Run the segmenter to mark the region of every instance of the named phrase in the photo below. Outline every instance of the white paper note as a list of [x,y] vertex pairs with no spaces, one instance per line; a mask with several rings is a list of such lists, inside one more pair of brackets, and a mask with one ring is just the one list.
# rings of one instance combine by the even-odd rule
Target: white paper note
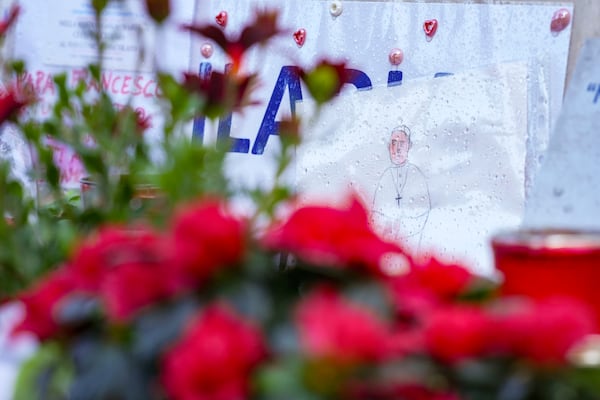
[[[297,163],[298,190],[303,202],[325,202],[335,204],[351,192],[357,192],[369,210],[377,227],[384,235],[407,244],[410,250],[422,255],[433,252],[450,260],[461,261],[482,274],[492,273],[491,253],[488,242],[490,235],[500,229],[519,226],[523,211],[527,124],[527,85],[523,84],[527,75],[527,65],[514,62],[483,70],[470,71],[442,78],[415,80],[394,88],[380,87],[368,92],[341,96],[323,109],[316,125],[309,128],[306,143],[299,147]],[[403,148],[406,137],[393,131],[410,132],[410,148]]]

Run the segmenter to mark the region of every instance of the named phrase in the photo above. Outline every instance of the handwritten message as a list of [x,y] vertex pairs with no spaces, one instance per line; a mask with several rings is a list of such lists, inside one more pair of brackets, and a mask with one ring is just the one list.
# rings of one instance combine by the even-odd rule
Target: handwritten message
[[[94,12],[90,4],[57,0],[47,0],[44,5],[47,9],[46,17],[42,20],[46,32],[52,32],[52,40],[48,41],[43,50],[42,56],[45,63],[51,65],[69,66],[78,67],[96,61],[98,50],[93,37],[97,29]],[[109,2],[101,28],[100,36],[106,42],[105,59],[107,68],[144,71],[148,72],[152,70],[151,60],[144,54],[144,48],[151,44],[151,40],[148,35],[153,29],[151,22],[147,20],[139,6],[132,2]]]
[[[107,91],[116,107],[130,106],[151,125],[144,135],[151,143],[161,137],[162,115],[157,102],[161,95],[155,72],[157,69],[177,75],[188,69],[190,57],[189,53],[190,45],[189,36],[179,29],[180,24],[192,21],[195,1],[181,0],[172,0],[172,16],[162,26],[158,35],[156,26],[147,16],[142,3],[136,0],[110,1],[105,12],[100,33],[106,44],[103,67],[99,81],[90,78],[87,65],[97,61],[97,48],[91,36],[97,28],[90,0],[51,0],[41,3],[37,0],[21,0],[23,12],[17,23],[14,46],[15,57],[25,60],[28,70],[17,78],[17,85],[23,90],[36,93],[41,101],[30,111],[36,119],[50,116],[57,96],[57,88],[54,81],[57,76],[65,73],[67,86],[73,87],[82,84],[87,98],[92,98],[101,90]],[[54,159],[61,171],[61,183],[67,187],[79,187],[79,181],[85,174],[81,161],[64,144],[49,140],[48,145],[54,151]]]
[[594,93],[593,102],[595,104],[597,103],[600,98],[600,83],[589,83],[587,87],[587,91],[590,92]]

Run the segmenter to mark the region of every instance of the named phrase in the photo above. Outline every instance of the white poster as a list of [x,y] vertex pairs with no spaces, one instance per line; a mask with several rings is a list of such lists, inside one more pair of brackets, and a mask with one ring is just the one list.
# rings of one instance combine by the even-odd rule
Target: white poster
[[[372,1],[286,0],[210,1],[178,0],[172,2],[173,12],[164,28],[158,30],[143,15],[141,1],[110,2],[104,34],[111,44],[107,52],[107,70],[102,73],[102,85],[113,97],[116,104],[132,103],[143,116],[149,116],[153,125],[150,137],[160,137],[161,120],[155,101],[158,93],[156,80],[151,71],[154,67],[177,74],[184,69],[197,70],[208,65],[214,70],[223,70],[229,61],[213,42],[196,36],[191,37],[178,28],[184,23],[215,24],[219,21],[226,35],[235,38],[257,9],[264,7],[279,10],[280,24],[285,31],[267,48],[254,48],[247,55],[244,71],[260,73],[261,85],[253,97],[261,104],[212,124],[198,118],[190,135],[209,144],[219,130],[220,137],[233,139],[234,146],[227,159],[228,172],[233,182],[246,186],[269,185],[273,176],[273,153],[278,149],[277,124],[281,117],[293,113],[295,101],[306,99],[308,95],[292,71],[295,66],[309,67],[322,58],[346,62],[348,68],[355,70],[355,80],[343,92],[366,96],[372,88],[383,86],[397,87],[418,78],[442,76],[485,65],[514,61],[521,61],[540,66],[521,84],[527,86],[534,73],[542,89],[535,96],[539,107],[549,107],[551,118],[535,120],[542,144],[561,104],[571,29],[570,23],[562,31],[552,32],[550,27],[554,14],[561,9],[572,12],[572,2],[556,3],[539,3],[473,4]],[[86,78],[83,69],[94,50],[84,33],[90,28],[89,0],[50,1],[22,0],[23,13],[16,29],[15,55],[27,61],[28,71],[20,80],[22,85],[34,87],[46,101],[40,105],[39,116],[47,116],[56,94],[52,79],[55,74],[67,70],[71,84]],[[82,173],[81,166],[68,150],[57,146],[56,159],[63,169],[63,184],[76,186]],[[141,44],[151,50],[139,60]],[[205,44],[212,44],[214,53],[200,51]],[[95,89],[91,84],[87,89],[93,93]]]
[[[77,2],[58,0],[47,0],[42,4],[37,6],[43,9],[40,24],[41,30],[53,34],[44,36],[41,56],[44,64],[66,67],[83,67],[97,60],[97,50],[93,36],[96,29],[95,14],[90,1]],[[112,70],[118,70],[148,72],[152,70],[152,52],[146,51],[154,45],[152,40],[153,22],[147,18],[142,2],[109,2],[103,15],[102,26],[102,36],[107,44],[105,56],[105,68]],[[122,87],[120,92],[126,92]]]
[[[258,48],[250,51],[245,67],[248,72],[258,72],[263,83],[255,97],[261,104],[246,110],[243,115],[234,114],[231,120],[224,119],[216,126],[194,131],[195,138],[208,141],[218,128],[222,137],[233,137],[234,146],[228,159],[230,176],[236,181],[246,185],[269,184],[273,175],[272,153],[278,148],[277,123],[283,115],[290,115],[294,101],[307,98],[307,93],[290,71],[291,66],[309,67],[322,58],[347,62],[347,67],[358,71],[353,85],[347,85],[346,92],[358,91],[367,103],[369,90],[374,87],[402,85],[417,78],[440,76],[490,64],[517,61],[534,62],[541,66],[539,77],[545,88],[536,95],[540,105],[550,106],[550,119],[536,121],[547,136],[551,123],[561,106],[571,29],[570,23],[560,32],[551,32],[551,21],[560,8],[572,13],[572,3],[506,2],[495,4],[408,2],[389,1],[271,0],[240,1],[236,0],[212,0],[198,3],[195,21],[199,24],[217,24],[218,19],[226,35],[235,39],[244,24],[251,20],[256,8],[272,8],[280,11],[281,27],[287,31],[265,49]],[[223,70],[228,59],[217,47],[211,57],[202,56],[201,47],[211,41],[193,36],[191,69],[198,71],[201,64],[210,64],[213,70]],[[402,62],[395,65],[389,60],[395,48],[403,52]],[[525,77],[521,84],[526,86],[529,80]]]
[[[102,35],[107,44],[100,84],[112,97],[116,106],[132,105],[143,118],[148,118],[151,128],[145,133],[151,142],[161,137],[162,115],[157,102],[160,92],[155,74],[155,70],[168,71],[178,76],[189,67],[190,36],[180,30],[180,24],[191,22],[194,12],[195,2],[191,0],[172,1],[172,14],[162,27],[157,27],[147,15],[142,2],[134,0],[110,1],[103,18]],[[18,20],[13,43],[14,57],[25,60],[28,70],[18,81],[19,86],[35,91],[43,100],[35,111],[35,116],[43,118],[49,116],[57,93],[53,80],[55,75],[66,72],[69,85],[75,86],[81,79],[87,83],[86,89],[91,97],[100,90],[88,75],[86,67],[96,60],[97,50],[89,34],[95,29],[94,14],[89,0],[49,0],[42,2],[35,0],[20,0],[22,12]],[[61,169],[61,183],[67,187],[79,187],[79,181],[85,174],[82,164],[70,149],[57,142],[48,142],[54,150],[54,160]]]
[[371,218],[378,230],[387,237],[403,243],[412,254],[425,255],[432,252],[448,259],[463,262],[478,272],[488,274],[492,273],[491,252],[488,244],[490,235],[501,229],[517,227],[521,223],[524,201],[524,172],[526,152],[528,89],[522,83],[528,75],[527,64],[510,63],[487,69],[471,71],[441,78],[416,79],[396,88],[376,88],[368,92],[341,96],[321,111],[322,118],[312,128],[305,144],[297,149],[297,177],[301,201],[334,203],[345,200],[350,193],[357,193],[370,211]]

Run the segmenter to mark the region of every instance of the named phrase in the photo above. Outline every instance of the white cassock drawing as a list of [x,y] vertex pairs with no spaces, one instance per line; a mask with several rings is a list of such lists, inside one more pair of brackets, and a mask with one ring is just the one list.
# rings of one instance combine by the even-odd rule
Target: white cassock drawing
[[426,177],[417,166],[408,162],[408,154],[411,146],[410,129],[405,126],[400,126],[393,129],[388,144],[391,166],[384,170],[374,191],[372,210],[372,218],[375,224],[386,236],[399,241],[406,245],[408,249],[415,253],[419,251],[422,236],[431,208],[431,201]]

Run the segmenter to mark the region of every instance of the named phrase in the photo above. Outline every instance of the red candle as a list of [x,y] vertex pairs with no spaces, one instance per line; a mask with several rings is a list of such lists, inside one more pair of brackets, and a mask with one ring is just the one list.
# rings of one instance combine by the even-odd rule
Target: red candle
[[578,299],[586,303],[595,310],[600,325],[600,232],[555,230],[519,230],[497,234],[492,240],[496,268],[504,275],[501,290],[502,295],[523,295],[537,299],[559,296],[567,296]]

